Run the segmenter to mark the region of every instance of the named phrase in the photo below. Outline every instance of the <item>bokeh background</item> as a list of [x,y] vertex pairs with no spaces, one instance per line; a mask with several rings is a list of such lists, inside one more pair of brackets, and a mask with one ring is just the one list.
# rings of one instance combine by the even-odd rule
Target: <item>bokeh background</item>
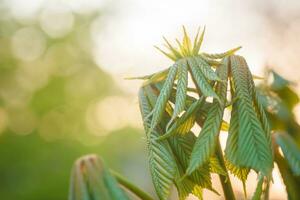
[[[11,200],[63,200],[67,198],[70,170],[75,159],[84,154],[96,153],[102,156],[110,167],[120,172],[150,193],[154,193],[148,171],[144,135],[139,114],[136,95],[140,82],[136,81],[125,81],[123,77],[147,74],[162,69],[172,63],[155,50],[152,45],[161,45],[163,35],[171,39],[181,36],[181,25],[185,25],[191,34],[196,32],[198,26],[206,26],[207,31],[203,49],[208,52],[220,52],[240,45],[244,47],[239,53],[245,56],[254,74],[263,75],[265,67],[270,67],[296,83],[300,81],[300,63],[299,59],[300,45],[300,0],[268,0],[264,1],[254,0],[243,1],[201,0],[194,1],[160,0],[145,1],[129,0],[0,0],[0,199]],[[271,189],[271,199],[288,199],[276,168],[274,174],[274,183]],[[253,173],[248,182],[249,192],[254,190],[256,177]],[[242,193],[242,187],[238,180],[233,179],[237,193]],[[209,199],[223,199],[206,191],[205,196]],[[296,116],[300,116],[300,106],[295,109]],[[214,182],[218,185],[216,176]],[[296,85],[298,93],[300,88]]]

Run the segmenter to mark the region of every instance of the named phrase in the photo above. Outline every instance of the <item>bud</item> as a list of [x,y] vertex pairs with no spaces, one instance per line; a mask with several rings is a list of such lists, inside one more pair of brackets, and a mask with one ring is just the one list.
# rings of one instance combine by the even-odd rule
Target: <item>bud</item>
[[129,200],[129,198],[126,194],[120,187],[117,181],[110,173],[108,168],[106,168],[102,160],[96,155],[88,155],[78,159],[74,164],[71,176],[71,181],[69,193],[69,200]]

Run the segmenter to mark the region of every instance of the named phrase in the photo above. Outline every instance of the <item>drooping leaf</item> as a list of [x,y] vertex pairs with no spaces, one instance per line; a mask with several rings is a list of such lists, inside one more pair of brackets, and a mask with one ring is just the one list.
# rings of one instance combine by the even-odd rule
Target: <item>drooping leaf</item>
[[[193,133],[189,132],[184,136],[180,136],[175,138],[170,138],[167,140],[172,150],[173,154],[176,158],[177,165],[178,169],[177,170],[175,184],[177,188],[179,195],[179,199],[184,199],[191,193],[195,195],[200,199],[202,199],[202,187],[207,188],[215,192],[215,191],[212,187],[211,179],[209,170],[208,166],[201,168],[194,172],[191,176],[187,177],[183,180],[178,180],[183,174],[188,164],[188,160],[192,149],[192,147],[195,141],[195,137]],[[154,106],[157,100],[157,93],[154,88],[158,89],[161,87],[156,85],[156,87],[145,87],[145,92],[150,102],[151,106]],[[170,116],[166,111],[166,115],[160,123],[160,126],[163,130],[169,120],[171,115]]]
[[216,68],[217,67],[221,65],[221,62],[217,60],[206,57],[202,54],[200,54],[199,57],[200,57],[207,63],[212,67]]
[[[272,147],[271,135],[271,131],[268,118],[267,117],[266,112],[263,106],[263,102],[261,102],[261,97],[260,99],[257,90],[256,92],[255,85],[250,71],[248,68],[247,73],[248,71],[248,76],[249,92],[250,94],[253,98],[253,105],[257,114],[258,118],[259,118],[263,128],[264,132],[265,133],[270,147]],[[247,65],[244,60],[243,59],[244,65]]]
[[[157,125],[160,121],[162,117],[165,110],[166,105],[169,99],[173,86],[174,81],[176,76],[178,66],[176,62],[170,69],[167,77],[164,83],[164,85],[160,92],[158,99],[153,110],[152,119],[149,131],[151,132]],[[149,115],[151,114],[150,112]]]
[[[195,140],[195,135],[191,132],[190,131],[187,135],[183,136],[179,136],[175,138],[169,138],[168,140],[174,153],[174,155],[176,155],[177,160],[182,169],[181,172],[181,177],[188,165],[189,157],[191,153],[192,149],[192,146]],[[184,185],[188,186],[192,186],[193,187],[188,187],[185,189],[189,188],[189,193],[193,193],[195,195],[201,195],[202,197],[202,193],[200,194],[194,193],[195,191],[194,190],[198,187],[197,191],[200,189],[205,188],[209,189],[213,191],[210,173],[208,165],[205,165],[197,170],[189,176],[186,177],[182,180],[178,180]],[[181,185],[180,183],[176,184]]]
[[[187,174],[191,174],[195,169],[209,161],[209,158],[214,154],[216,142],[216,137],[218,136],[221,126],[224,111],[226,103],[227,87],[227,81],[217,82],[217,90],[216,88],[218,94],[221,99],[221,101],[214,99],[213,104],[208,114],[201,131],[194,146],[191,156],[189,166],[187,170]],[[217,69],[217,73],[222,80],[226,80],[228,75],[228,71],[227,60],[226,62]]]
[[159,140],[162,140],[167,138],[177,133],[178,128],[188,120],[190,120],[192,116],[197,110],[204,101],[204,97],[201,97],[201,98],[193,103],[183,115],[176,120],[175,121],[173,125],[167,130],[165,134],[159,137]]
[[221,80],[218,76],[214,70],[212,70],[210,65],[204,60],[200,57],[194,57],[194,58],[202,73],[205,77],[206,79],[210,80],[219,81]]
[[218,95],[215,92],[212,87],[207,80],[200,69],[197,64],[193,58],[189,58],[188,60],[189,68],[191,75],[196,86],[204,96],[208,97],[212,97],[218,99],[219,99]]
[[179,200],[186,200],[187,196],[188,197],[190,193],[191,194],[195,195],[199,200],[203,200],[203,189],[198,185],[197,185],[189,179],[185,179],[181,181],[178,181],[177,184],[178,192],[179,196]]
[[188,119],[179,126],[176,130],[177,134],[179,134],[184,135],[189,132],[194,125],[196,120],[196,116],[195,115],[191,115]]
[[225,153],[225,161],[226,167],[230,172],[241,180],[243,184],[243,188],[245,196],[247,196],[246,187],[246,182],[250,169],[246,167],[242,167],[238,165],[238,142],[239,126],[238,122],[239,122],[237,106],[237,105],[236,101],[233,105],[233,107],[231,115],[230,124],[228,132],[228,136],[226,144]]
[[249,168],[245,167],[238,166],[238,142],[239,126],[238,122],[239,122],[237,106],[236,102],[235,104],[234,102],[233,106],[230,123],[227,141],[225,150],[226,164],[227,169],[233,174],[239,178],[242,182],[245,196],[247,196],[246,193],[246,188],[245,184],[250,170]]
[[171,152],[170,147],[167,141],[158,141],[157,138],[161,135],[157,132],[157,128],[155,128],[150,132],[148,131],[150,127],[151,123],[151,118],[147,117],[151,111],[151,106],[147,97],[145,94],[143,89],[140,89],[139,98],[140,108],[144,124],[145,131],[147,132],[148,154],[150,170],[152,178],[153,183],[156,191],[160,199],[163,200],[167,199],[170,193],[171,187],[175,178],[176,172],[176,162]]
[[276,134],[276,141],[277,143],[280,147],[292,171],[296,176],[300,176],[300,148],[288,134],[281,133],[277,133],[279,134]]
[[221,165],[219,160],[216,156],[212,156],[209,160],[210,171],[213,173],[214,173],[226,176],[227,175],[226,170],[227,169],[224,169]]
[[170,124],[175,118],[175,117],[179,115],[184,109],[186,105],[187,88],[188,80],[188,68],[186,60],[182,60],[178,69],[178,80],[176,94],[176,98],[174,111],[171,121],[170,119]]
[[261,123],[253,107],[253,98],[249,89],[248,71],[248,67],[246,63],[242,57],[238,56],[230,56],[231,66],[231,70],[233,78],[234,92],[233,96],[235,101],[237,105],[236,107],[238,115],[238,124],[239,128],[238,135],[238,145],[237,158],[236,165],[252,168],[257,171],[261,171],[265,176],[269,176],[269,174],[273,166],[273,159],[271,147],[267,135],[264,131]]
[[229,126],[228,121],[227,123],[224,119],[221,125],[221,131],[225,131],[228,132],[229,128]]
[[241,46],[234,48],[223,53],[214,54],[202,53],[201,54],[208,58],[215,59],[221,59],[227,56],[233,55],[234,53],[240,49],[241,49]]
[[142,76],[130,77],[126,77],[125,80],[139,80],[137,79],[143,80],[147,80],[149,79],[154,78],[154,80],[154,82],[153,83],[161,81],[162,80],[164,79],[159,80],[159,78],[156,82],[156,77],[155,79],[154,77],[158,75],[159,77],[163,77],[165,78],[167,76],[168,72],[169,69],[167,67],[167,69],[154,73],[147,75]]
[[[169,72],[169,69],[165,69],[165,70],[160,71],[151,75],[150,74],[148,80],[146,80],[143,84],[143,86],[159,82],[166,79],[167,76]],[[146,75],[145,77],[147,77]]]
[[248,174],[250,173],[250,169],[245,167],[237,166],[233,164],[229,161],[226,159],[225,161],[226,167],[229,171],[241,181],[243,185],[243,189],[245,197],[247,197],[246,180],[247,182]]

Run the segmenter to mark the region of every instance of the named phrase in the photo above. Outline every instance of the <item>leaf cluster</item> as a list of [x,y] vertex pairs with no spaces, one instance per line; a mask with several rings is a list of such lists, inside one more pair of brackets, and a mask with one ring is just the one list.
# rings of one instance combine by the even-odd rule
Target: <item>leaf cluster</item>
[[[218,54],[205,53],[200,51],[204,36],[205,29],[198,31],[193,43],[183,26],[184,35],[181,43],[176,39],[177,47],[173,46],[168,40],[164,38],[168,52],[157,48],[166,56],[174,61],[173,65],[166,69],[153,74],[135,78],[145,80],[139,91],[139,105],[146,135],[149,166],[153,184],[157,195],[160,200],[168,200],[174,185],[177,189],[179,200],[184,200],[190,193],[202,200],[203,189],[206,189],[220,195],[213,187],[211,177],[213,173],[218,174],[222,183],[225,199],[234,200],[235,198],[230,182],[229,172],[242,180],[245,195],[247,199],[246,184],[248,175],[251,170],[257,173],[257,187],[251,198],[255,200],[268,199],[274,164],[276,162],[285,183],[289,199],[295,200],[300,199],[300,191],[296,188],[300,183],[300,160],[299,135],[300,127],[296,121],[292,110],[299,101],[298,96],[291,87],[292,83],[288,81],[273,71],[268,72],[274,78],[272,83],[263,79],[260,85],[255,85],[255,79],[262,79],[252,74],[246,61],[243,57],[234,54],[240,47]],[[129,199],[128,195],[120,186],[129,190],[142,199],[148,200],[153,199],[118,175],[110,173],[98,158],[93,156],[81,159],[74,165],[70,191],[70,200],[111,199]],[[219,137],[221,132],[228,135],[224,152],[220,145]],[[224,113],[228,113],[229,117],[225,119]]]

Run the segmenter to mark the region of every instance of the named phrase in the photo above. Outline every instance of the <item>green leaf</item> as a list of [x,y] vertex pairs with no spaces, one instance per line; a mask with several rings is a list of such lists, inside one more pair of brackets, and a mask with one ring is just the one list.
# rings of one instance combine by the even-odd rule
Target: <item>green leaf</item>
[[257,171],[261,171],[265,176],[269,176],[270,172],[273,167],[273,161],[272,150],[269,142],[267,134],[263,130],[262,124],[259,119],[253,106],[253,96],[251,96],[251,92],[249,89],[249,84],[248,67],[245,61],[242,57],[238,56],[230,56],[232,74],[233,78],[234,92],[233,96],[235,101],[237,105],[235,109],[237,108],[239,129],[238,134],[238,145],[237,158],[236,165],[252,168]]
[[199,186],[194,183],[189,179],[184,179],[183,181],[177,182],[177,187],[179,195],[179,200],[186,200],[186,198],[190,195],[188,194],[192,194],[199,198],[201,200],[203,199],[203,189]]
[[239,117],[237,107],[237,102],[233,103],[231,115],[230,123],[229,127],[228,136],[225,149],[225,156],[229,161],[235,165],[239,164],[238,163],[238,145],[239,127]]
[[164,41],[165,41],[167,46],[172,53],[173,53],[174,57],[176,57],[178,59],[182,57],[181,53],[176,48],[171,45],[165,37],[163,37]]
[[164,83],[164,85],[160,92],[160,93],[154,108],[153,110],[153,114],[151,124],[149,131],[151,132],[157,125],[160,121],[162,117],[169,98],[172,90],[174,81],[176,76],[178,65],[176,62],[170,69],[167,77]]
[[299,146],[295,143],[291,136],[287,135],[289,134],[280,133],[282,134],[278,133],[280,134],[276,134],[276,141],[277,143],[280,147],[294,175],[299,176],[300,176],[300,150]]
[[[215,99],[213,100],[213,104],[211,108],[208,113],[208,114],[201,131],[194,146],[191,156],[189,166],[187,170],[187,174],[190,174],[196,169],[209,161],[209,158],[214,154],[216,143],[216,139],[219,133],[221,127],[224,110],[225,109],[227,90],[227,81],[217,82],[217,91],[221,99],[221,102]],[[217,69],[218,74],[222,80],[226,80],[228,75],[228,69],[226,63]]]
[[[170,143],[172,149],[178,161],[184,172],[188,166],[189,160],[192,150],[192,148],[196,140],[196,136],[191,132],[190,132],[184,136],[173,137],[168,139]],[[212,185],[210,173],[210,169],[208,164],[203,165],[205,166],[199,168],[193,172],[190,176],[185,177],[182,181],[188,180],[188,182],[193,182],[194,186],[198,186],[201,188],[206,188],[214,192],[216,191],[212,188]]]
[[181,126],[183,124],[189,120],[193,119],[192,118],[192,114],[193,116],[196,111],[197,113],[198,108],[200,108],[200,107],[204,101],[204,97],[201,97],[201,98],[193,103],[182,116],[177,119],[171,127],[171,128],[167,130],[165,134],[159,137],[159,140],[162,140],[174,135],[178,132],[177,131]]
[[70,191],[69,196],[69,200],[100,200],[105,199],[114,200],[125,199],[129,200],[129,198],[126,194],[120,187],[118,183],[114,177],[110,174],[109,170],[105,167],[103,163],[97,156],[93,155],[89,155],[81,158],[77,160],[73,168]]
[[188,119],[179,126],[176,130],[177,134],[179,134],[184,135],[189,132],[194,125],[196,120],[196,116],[195,115],[191,115]]
[[229,161],[226,158],[225,160],[225,164],[227,169],[235,176],[239,179],[240,179],[243,185],[243,189],[245,197],[247,197],[246,181],[249,173],[250,173],[250,169],[248,168],[237,166],[233,164]]
[[[185,178],[184,180],[175,180],[176,187],[177,187],[180,199],[185,199],[186,196],[191,193],[197,196],[202,200],[202,187],[207,188],[215,192],[216,191],[212,188],[211,179],[208,166],[204,166],[206,167],[200,168],[195,171],[192,175]],[[196,138],[193,133],[189,132],[184,136],[170,138],[165,141],[168,141],[173,153],[176,158],[177,166],[178,168],[176,177],[179,179],[183,174],[188,164],[188,160],[194,143]],[[155,105],[156,100],[157,102],[157,97],[154,90],[161,88],[158,84],[155,88],[151,87],[145,87],[145,92],[148,98],[151,105]],[[163,130],[169,120],[169,116],[166,112],[165,118],[160,122],[160,126]]]
[[228,122],[227,122],[223,120],[221,127],[221,131],[226,131],[227,133],[229,129],[229,125]]
[[[255,85],[252,74],[251,73],[249,69],[247,70],[248,74],[248,81],[250,93],[253,98],[254,105],[253,105],[257,114],[258,117],[262,125],[263,129],[265,133],[270,147],[272,147],[271,130],[269,123],[269,121],[267,117],[266,112],[264,108],[263,103],[257,91],[256,90]],[[246,63],[245,64],[246,66]],[[273,153],[273,150],[272,151]]]
[[184,35],[182,45],[184,49],[186,55],[191,55],[192,48],[191,45],[191,41],[184,26],[183,25],[183,29]]
[[151,105],[145,93],[144,89],[140,89],[139,98],[140,108],[144,124],[144,127],[147,134],[147,138],[150,170],[152,178],[153,183],[156,191],[159,197],[159,199],[163,200],[168,199],[173,182],[177,171],[176,162],[174,158],[169,145],[167,141],[158,141],[157,139],[160,135],[155,127],[151,132],[148,131],[150,127],[151,123],[151,118],[147,117],[151,111]]
[[201,54],[208,58],[213,59],[221,59],[226,57],[227,56],[233,55],[234,53],[240,49],[241,49],[241,46],[234,48],[227,51],[223,53],[214,54],[202,53]]
[[199,53],[195,51],[197,50],[195,49],[197,44],[197,43],[200,31],[200,27],[198,27],[196,35],[194,39],[193,47],[192,51],[193,55],[197,55]]
[[205,56],[201,54],[197,56],[201,57],[206,63],[207,63],[211,66],[213,67],[217,67],[222,64],[221,63],[220,61],[205,57]]
[[193,51],[193,55],[197,55],[198,54],[202,44],[205,32],[205,26],[204,29],[203,28],[202,32],[198,41],[194,43]]
[[185,57],[189,56],[187,55],[185,50],[183,46],[178,39],[175,39],[176,42],[181,52],[181,55],[182,53],[184,57]]
[[194,59],[190,58],[189,57],[188,62],[190,71],[194,82],[198,90],[201,91],[204,96],[209,97],[215,97],[213,98],[219,99],[218,95],[215,92],[211,86],[208,82],[207,80],[198,66]]
[[246,181],[249,173],[250,171],[250,169],[248,168],[240,167],[236,166],[226,159],[225,165],[226,163],[226,168],[235,176],[240,179],[243,183],[244,185]]
[[246,187],[246,182],[250,169],[246,167],[242,167],[238,165],[238,145],[239,125],[239,119],[237,107],[237,103],[235,101],[232,106],[233,108],[231,114],[230,124],[228,132],[228,136],[225,149],[225,161],[226,167],[233,175],[237,177],[241,180],[243,184],[243,188],[245,197],[247,196]]
[[[143,86],[150,84],[156,83],[161,81],[165,80],[169,72],[169,68],[166,69],[161,71],[160,71],[151,75],[149,75],[148,77],[148,81],[147,79],[143,84]],[[143,76],[145,77],[135,77],[138,78],[143,78],[147,77],[147,76]]]
[[234,102],[233,106],[228,134],[227,143],[226,141],[225,156],[226,160],[225,161],[226,167],[230,172],[241,180],[243,184],[243,187],[245,196],[247,196],[246,188],[245,184],[250,170],[249,168],[245,167],[238,166],[238,144],[239,124],[238,125],[239,118],[238,120],[237,104],[235,103]]
[[215,71],[211,69],[210,65],[204,60],[200,57],[194,57],[195,60],[201,71],[206,78],[206,79],[210,80],[219,81],[221,80],[220,77],[218,77]]
[[188,80],[188,69],[187,62],[186,60],[182,60],[180,63],[178,70],[178,80],[176,94],[176,98],[174,111],[171,121],[170,119],[170,124],[175,118],[175,117],[179,115],[184,109],[186,105],[187,88]]
[[160,47],[154,46],[155,48],[166,56],[170,59],[174,61],[178,60],[177,59],[175,55],[168,53],[159,48]]
[[213,173],[219,174],[222,175],[227,176],[226,169],[224,169],[221,165],[219,160],[216,156],[212,156],[209,160],[210,171]]

